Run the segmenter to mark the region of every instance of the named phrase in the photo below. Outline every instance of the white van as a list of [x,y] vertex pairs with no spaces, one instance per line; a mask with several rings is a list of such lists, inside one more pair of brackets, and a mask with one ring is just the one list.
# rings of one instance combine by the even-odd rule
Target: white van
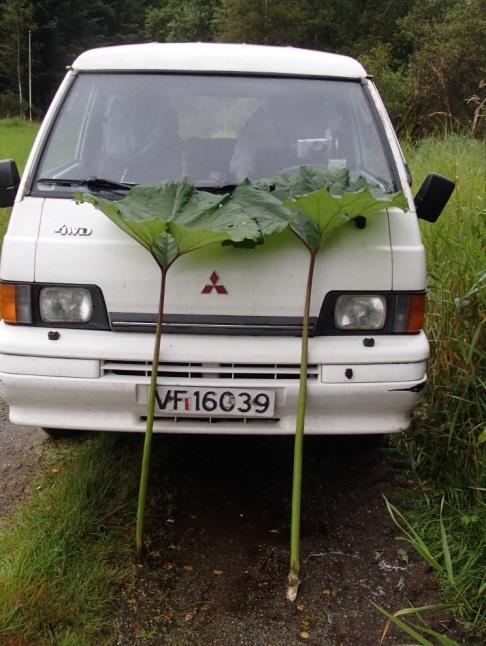
[[[76,205],[72,192],[88,189],[110,199],[121,199],[133,185],[187,178],[207,191],[225,191],[245,178],[271,177],[280,171],[295,172],[302,165],[348,169],[352,177],[364,176],[388,192],[403,190],[411,210],[387,209],[341,228],[317,260],[311,309],[306,434],[374,434],[405,430],[425,385],[429,346],[422,329],[426,281],[424,253],[416,215],[435,221],[454,185],[440,176],[430,175],[413,203],[408,172],[389,119],[371,78],[357,61],[343,56],[299,49],[243,45],[154,43],[97,49],[82,54],[70,68],[43,122],[20,183],[14,161],[0,161],[0,207],[15,203],[1,254],[0,374],[13,423],[56,429],[112,431],[143,431],[161,273],[149,254],[90,204]],[[294,434],[307,253],[287,231],[279,239],[256,249],[210,248],[180,259],[169,274],[165,331],[162,343],[155,431],[169,433]],[[199,404],[187,407],[188,396]]]

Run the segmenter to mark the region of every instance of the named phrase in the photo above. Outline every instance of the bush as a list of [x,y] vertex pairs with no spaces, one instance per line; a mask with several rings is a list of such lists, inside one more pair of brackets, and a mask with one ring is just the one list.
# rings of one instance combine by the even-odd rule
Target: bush
[[391,54],[391,45],[380,43],[368,52],[360,56],[360,60],[367,71],[375,77],[375,81],[395,127],[401,133],[405,132],[406,128],[407,105],[412,86],[412,81],[408,67],[394,64]]
[[[19,117],[19,102],[18,95],[10,90],[7,90],[0,93],[0,118],[4,118]],[[28,104],[23,100],[23,104],[24,114],[27,110],[28,113]]]

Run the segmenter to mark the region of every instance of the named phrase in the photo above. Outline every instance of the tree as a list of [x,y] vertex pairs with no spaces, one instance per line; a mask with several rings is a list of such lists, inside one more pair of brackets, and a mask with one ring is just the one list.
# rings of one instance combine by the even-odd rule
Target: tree
[[217,10],[215,19],[217,40],[224,42],[240,42],[275,45],[302,45],[305,40],[305,3],[302,4],[293,0],[223,0],[221,7]]
[[407,127],[406,120],[408,100],[413,87],[411,73],[409,65],[397,63],[392,59],[392,49],[390,45],[380,42],[360,57],[361,62],[364,66],[367,72],[373,75],[381,95],[387,107],[389,115],[398,131],[406,131]]
[[30,0],[6,0],[1,7],[0,21],[3,38],[1,53],[5,63],[4,71],[11,83],[13,76],[9,70],[15,67],[16,86],[18,97],[18,110],[20,118],[24,118],[23,80],[27,57],[26,50],[29,30],[34,29],[34,9]]
[[150,40],[155,40],[160,42],[195,41],[210,41],[213,37],[213,21],[215,9],[219,6],[221,0],[188,0],[184,2],[177,0],[165,0],[157,6],[149,8],[146,13],[145,24],[145,36]]
[[[426,3],[417,3],[413,11],[402,21],[403,33],[412,45],[411,66],[413,77],[413,87],[408,100],[408,120],[413,126],[414,134],[420,136],[440,126],[445,132],[470,127],[475,117],[475,103],[467,101],[477,93],[481,83],[486,77],[486,0],[451,0],[447,2],[432,0]],[[484,130],[484,125],[476,123],[475,133],[478,137]]]
[[47,109],[53,94],[57,88],[65,72],[65,67],[71,64],[76,57],[87,49],[103,46],[124,44],[143,40],[145,9],[150,0],[111,0],[107,2],[100,0],[85,0],[81,3],[74,0],[43,0],[35,5],[35,16],[38,27],[36,37],[38,49],[36,62],[37,102],[43,110]]

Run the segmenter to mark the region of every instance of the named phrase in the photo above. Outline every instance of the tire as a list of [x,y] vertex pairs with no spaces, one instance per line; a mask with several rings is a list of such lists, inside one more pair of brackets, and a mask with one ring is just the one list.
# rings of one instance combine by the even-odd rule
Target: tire
[[84,431],[64,429],[46,428],[41,429],[53,439],[76,438],[81,436],[85,434]]
[[374,451],[384,447],[387,445],[387,434],[368,434],[370,435],[354,436],[356,444],[361,450],[365,451]]

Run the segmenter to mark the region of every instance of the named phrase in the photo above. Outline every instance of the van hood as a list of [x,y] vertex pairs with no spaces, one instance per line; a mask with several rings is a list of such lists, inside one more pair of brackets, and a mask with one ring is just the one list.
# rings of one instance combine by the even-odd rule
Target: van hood
[[[250,249],[215,246],[181,257],[170,269],[167,282],[165,311],[170,319],[198,322],[224,317],[224,321],[262,317],[278,323],[278,318],[298,318],[302,316],[309,254],[290,232],[285,232],[269,240],[265,245]],[[78,204],[68,199],[44,199],[35,260],[35,282],[94,285],[101,288],[112,325],[118,329],[124,321],[138,330],[136,323],[153,322],[157,310],[160,286],[160,271],[151,255],[101,213],[89,204]],[[310,316],[318,317],[326,293],[331,291],[392,290],[392,261],[388,212],[384,210],[367,217],[366,227],[360,230],[351,223],[341,228],[328,242],[320,254],[315,269]]]

